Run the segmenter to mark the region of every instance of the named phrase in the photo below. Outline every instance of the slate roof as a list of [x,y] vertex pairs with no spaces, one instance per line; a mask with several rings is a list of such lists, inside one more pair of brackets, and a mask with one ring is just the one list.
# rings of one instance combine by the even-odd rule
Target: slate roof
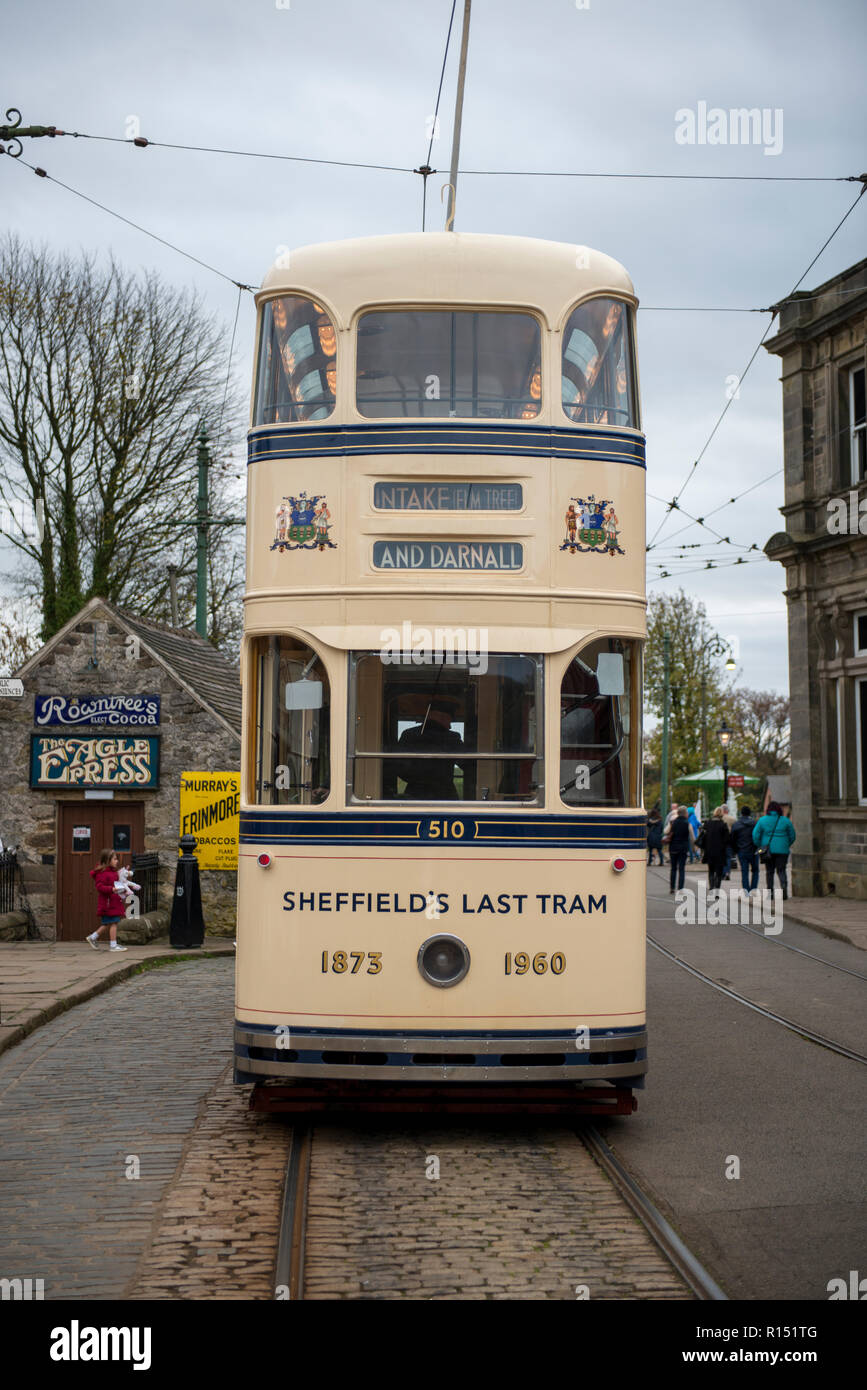
[[135,616],[99,597],[94,597],[18,669],[17,675],[25,676],[45,659],[52,649],[80,624],[93,618],[102,610],[121,628],[138,637],[153,656],[208,710],[215,715],[240,739],[242,723],[239,666],[234,664],[209,642],[194,631],[174,628]]
[[208,641],[193,631],[175,629],[134,616],[119,608],[105,604],[112,609],[130,630],[136,635],[208,706],[223,718],[240,737],[241,729],[241,692],[239,667],[234,665]]

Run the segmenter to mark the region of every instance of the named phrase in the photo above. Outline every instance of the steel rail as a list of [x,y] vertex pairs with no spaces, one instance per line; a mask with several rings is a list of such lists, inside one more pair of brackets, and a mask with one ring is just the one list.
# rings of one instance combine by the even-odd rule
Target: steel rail
[[653,1240],[698,1299],[706,1301],[728,1301],[728,1297],[716,1283],[654,1204],[641,1189],[619,1159],[594,1126],[588,1124],[581,1127],[577,1132],[587,1148],[647,1230]]
[[[720,925],[736,926],[740,929],[770,944],[779,946],[822,964],[830,968],[867,982],[867,974],[862,973],[839,965],[780,939],[776,936],[768,936],[741,922],[728,922]],[[668,873],[664,870],[661,876],[658,871],[660,866],[652,865],[650,869],[654,870],[657,878],[668,878]],[[795,919],[791,919],[794,925],[807,925]],[[669,918],[659,919],[669,921]]]
[[303,1285],[308,1196],[308,1184],[312,1143],[312,1128],[298,1127],[293,1130],[290,1156],[288,1161],[284,1188],[275,1272],[275,1298],[294,1301],[303,1300]]
[[777,1023],[805,1039],[856,1062],[867,1063],[867,1057],[772,1011],[714,980],[670,951],[648,933],[647,942],[662,954],[692,975],[721,993],[772,1021]]

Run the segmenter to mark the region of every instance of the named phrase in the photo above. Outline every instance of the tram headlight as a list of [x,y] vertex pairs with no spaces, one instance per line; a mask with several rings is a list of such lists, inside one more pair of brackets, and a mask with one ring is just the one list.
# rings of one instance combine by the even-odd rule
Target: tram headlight
[[470,953],[464,943],[454,936],[444,934],[427,939],[420,947],[418,953],[418,967],[424,979],[436,987],[446,988],[458,984],[466,975],[470,967]]

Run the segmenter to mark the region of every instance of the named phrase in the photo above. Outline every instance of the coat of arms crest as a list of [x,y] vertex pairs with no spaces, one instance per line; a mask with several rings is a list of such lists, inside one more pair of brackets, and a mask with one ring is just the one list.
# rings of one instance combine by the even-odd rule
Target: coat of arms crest
[[619,522],[612,501],[604,499],[596,499],[593,493],[587,499],[571,497],[565,516],[566,536],[559,549],[572,553],[579,552],[589,552],[607,553],[612,557],[615,553],[626,554],[619,544]]
[[327,548],[337,548],[335,543],[329,538],[329,532],[332,528],[331,515],[324,495],[307,496],[305,491],[296,496],[284,496],[275,511],[276,535],[270,549],[280,551],[298,549],[323,550]]

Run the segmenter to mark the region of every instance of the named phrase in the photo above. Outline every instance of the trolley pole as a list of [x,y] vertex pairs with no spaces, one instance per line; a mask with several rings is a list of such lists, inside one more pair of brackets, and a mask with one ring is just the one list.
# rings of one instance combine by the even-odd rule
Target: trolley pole
[[664,822],[668,809],[669,748],[670,684],[670,638],[666,631],[663,635],[663,716],[661,766],[661,788],[660,795],[662,816]]
[[208,548],[208,478],[209,456],[205,430],[203,425],[199,434],[197,453],[198,475],[197,519],[197,576],[196,599],[196,631],[202,638],[207,638],[207,570]]
[[450,175],[452,193],[447,214],[445,231],[453,231],[455,219],[460,141],[470,19],[471,0],[465,0],[456,100]]

